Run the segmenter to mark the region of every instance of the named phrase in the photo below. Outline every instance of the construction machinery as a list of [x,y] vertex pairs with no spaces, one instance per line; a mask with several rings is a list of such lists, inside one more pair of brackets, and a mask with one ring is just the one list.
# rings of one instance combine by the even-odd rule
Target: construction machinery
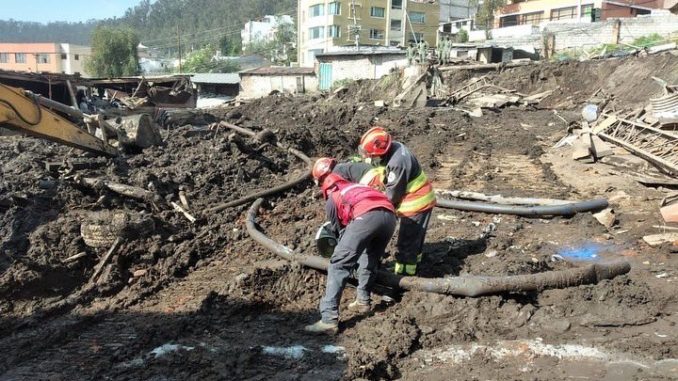
[[[140,114],[128,116],[120,116],[109,119],[102,115],[87,115],[75,109],[24,90],[0,84],[0,126],[32,136],[63,144],[99,155],[108,156],[117,156],[121,147],[130,147],[145,148],[149,146],[159,144],[161,140],[159,132],[148,114]],[[77,122],[69,120],[53,110],[58,111]]]

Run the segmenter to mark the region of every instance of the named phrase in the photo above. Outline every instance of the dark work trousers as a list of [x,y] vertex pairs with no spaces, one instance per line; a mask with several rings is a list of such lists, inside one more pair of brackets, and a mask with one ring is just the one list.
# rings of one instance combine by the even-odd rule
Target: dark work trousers
[[358,280],[357,296],[360,301],[370,302],[370,290],[376,276],[375,271],[395,230],[397,220],[393,213],[385,209],[376,209],[359,216],[347,225],[330,259],[325,294],[320,303],[320,310],[323,322],[337,322],[339,317],[339,304],[343,290],[352,271],[358,266],[357,274]]
[[418,257],[423,251],[423,246],[432,210],[430,209],[421,213],[408,217],[400,217],[400,228],[397,243],[397,249],[396,260],[400,263],[413,265],[418,263]]

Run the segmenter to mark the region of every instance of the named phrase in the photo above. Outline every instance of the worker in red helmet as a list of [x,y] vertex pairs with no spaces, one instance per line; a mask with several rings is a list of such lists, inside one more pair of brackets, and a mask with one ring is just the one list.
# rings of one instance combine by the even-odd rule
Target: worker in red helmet
[[397,244],[395,274],[415,275],[417,271],[417,265],[421,259],[423,246],[431,214],[436,202],[434,191],[431,184],[416,158],[404,144],[392,140],[391,136],[381,127],[373,127],[364,134],[361,139],[359,149],[361,156],[376,166],[385,166],[385,194],[395,207],[400,221],[400,229]]
[[334,334],[338,332],[339,306],[342,293],[350,274],[357,268],[358,283],[356,300],[349,305],[349,309],[367,313],[371,307],[371,288],[376,275],[375,271],[394,232],[397,221],[394,212],[394,207],[383,193],[368,186],[351,182],[331,171],[337,161],[331,158],[321,158],[315,162],[312,172],[313,178],[321,188],[326,204],[325,208],[328,220],[336,236],[340,237],[331,257],[327,273],[327,280],[325,293],[320,303],[321,320],[304,328],[307,332]]

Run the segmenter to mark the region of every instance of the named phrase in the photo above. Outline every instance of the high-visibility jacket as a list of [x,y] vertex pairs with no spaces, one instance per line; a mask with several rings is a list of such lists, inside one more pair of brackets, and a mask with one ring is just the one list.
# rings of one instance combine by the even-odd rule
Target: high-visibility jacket
[[330,195],[337,209],[337,213],[340,224],[344,227],[356,218],[372,210],[381,208],[394,212],[394,207],[387,197],[382,193],[368,186],[360,184],[355,184],[347,182],[339,182],[336,189]]
[[359,180],[359,183],[365,185],[378,189],[383,189],[386,171],[386,166],[378,166],[370,169],[369,171],[365,172]]
[[395,206],[398,215],[407,217],[415,215],[431,209],[435,206],[435,194],[431,184],[413,153],[405,146],[402,143],[394,141],[387,155],[382,159],[386,167],[385,192]]
[[405,195],[400,203],[397,207],[397,214],[403,216],[410,216],[432,209],[436,204],[436,200],[434,190],[426,175],[422,170],[419,175],[409,182],[408,182]]

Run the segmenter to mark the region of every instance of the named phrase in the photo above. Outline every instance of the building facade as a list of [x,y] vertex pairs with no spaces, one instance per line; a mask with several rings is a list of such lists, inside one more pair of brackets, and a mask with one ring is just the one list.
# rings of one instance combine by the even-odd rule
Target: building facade
[[435,46],[440,16],[440,2],[432,0],[298,0],[298,61],[300,66],[309,67],[315,66],[315,54],[333,51],[333,48],[344,46],[385,46],[405,46],[411,41],[425,40],[431,46]]
[[84,60],[91,55],[91,50],[89,47],[70,44],[56,43],[0,43],[0,70],[35,72],[42,72],[72,74],[79,74],[83,76],[87,76],[84,66]]
[[242,47],[245,51],[250,44],[260,41],[272,41],[275,37],[276,32],[280,24],[294,24],[292,17],[288,15],[276,16],[268,15],[257,21],[249,20],[241,31]]
[[495,14],[494,27],[499,28],[520,25],[532,25],[537,26],[544,22],[589,22],[605,20],[611,18],[618,18],[635,17],[639,15],[650,14],[655,10],[664,9],[670,9],[676,4],[674,0],[509,0],[507,5],[499,9]]

